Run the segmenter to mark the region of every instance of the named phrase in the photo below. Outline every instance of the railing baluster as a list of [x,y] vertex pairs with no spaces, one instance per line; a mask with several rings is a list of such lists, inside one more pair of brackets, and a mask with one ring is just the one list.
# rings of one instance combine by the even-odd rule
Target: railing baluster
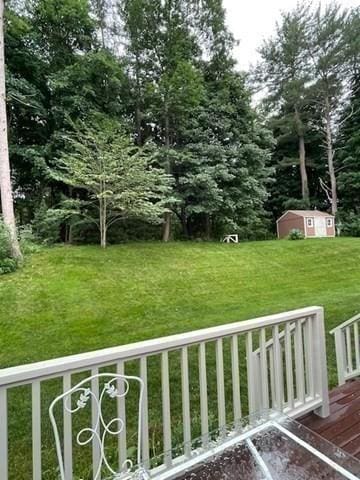
[[0,476],[1,480],[8,480],[8,420],[7,397],[7,388],[0,388],[0,415],[1,419],[0,424]]
[[206,353],[206,343],[200,343],[199,348],[199,377],[200,399],[201,432],[202,443],[205,448],[208,444],[209,438],[208,410],[208,403],[207,380]]
[[343,330],[339,329],[334,332],[335,338],[336,361],[337,363],[338,382],[340,386],[345,383],[346,363],[345,343],[345,339]]
[[281,346],[279,336],[279,326],[275,325],[273,328],[273,338],[274,360],[275,386],[275,392],[276,404],[277,408],[281,411],[283,407],[283,368],[282,361]]
[[267,409],[269,408],[269,398],[268,375],[268,366],[267,362],[266,341],[266,329],[262,328],[260,331],[260,366],[261,388],[261,394],[262,408]]
[[253,347],[252,330],[246,334],[246,347],[247,369],[247,375],[248,397],[249,413],[252,414],[257,410],[256,405],[255,385],[254,380],[257,381],[259,380],[255,378],[254,374],[253,355]]
[[352,352],[351,345],[351,331],[349,326],[345,328],[346,342],[347,362],[347,373],[349,373],[351,374],[353,370]]
[[287,401],[289,408],[293,408],[294,404],[294,396],[293,373],[292,349],[291,328],[291,324],[287,323],[285,326],[285,358],[286,372],[287,394]]
[[40,381],[38,380],[32,383],[32,446],[33,468],[33,480],[41,480],[41,414],[41,392]]
[[148,409],[148,392],[147,369],[147,360],[146,356],[140,357],[140,378],[142,379],[144,387],[143,394],[143,403],[142,426],[142,461],[145,468],[148,468],[150,464],[149,439]]
[[161,369],[162,385],[162,406],[164,447],[164,462],[167,467],[171,466],[172,462],[172,454],[171,450],[172,446],[171,439],[171,426],[170,403],[170,397],[169,374],[169,365],[168,352],[166,351],[162,353],[161,360],[162,365]]
[[236,426],[237,426],[242,416],[241,407],[240,382],[239,363],[238,340],[238,335],[233,335],[231,339],[231,354],[232,376],[233,403],[234,421]]
[[304,404],[305,398],[304,370],[303,340],[302,333],[302,327],[301,320],[297,320],[295,330],[295,341],[294,345],[295,361],[296,390],[296,399]]
[[[71,403],[71,398],[65,396],[63,408],[64,422],[64,468],[66,480],[71,480],[73,477],[73,469],[72,446],[72,420],[71,413],[69,413],[65,407],[67,401],[69,407]],[[66,392],[71,389],[71,373],[65,373],[63,377],[63,391]]]
[[191,427],[190,406],[189,383],[188,353],[187,347],[183,347],[181,351],[181,365],[182,387],[182,403],[183,425],[184,448],[184,452],[187,457],[191,457]]
[[[123,428],[118,437],[118,448],[119,466],[121,470],[127,458],[127,446],[126,431],[127,433],[126,424],[126,411],[125,396],[121,396],[117,398],[117,407],[118,417],[124,421]],[[117,362],[116,370],[118,375],[125,375],[125,366],[123,361]],[[126,388],[120,379],[117,383],[117,388],[119,393],[123,393],[125,388]]]
[[224,434],[225,433],[226,423],[225,397],[224,376],[223,353],[223,346],[222,339],[216,339],[216,366],[217,388],[218,416],[219,431]]
[[276,402],[275,393],[275,382],[274,367],[274,363],[273,348],[271,344],[268,349],[269,361],[270,381],[271,401],[271,407],[275,407]]
[[356,322],[354,324],[354,335],[355,353],[356,369],[360,374],[359,369],[360,371],[360,352],[359,333],[359,324],[360,323]]
[[312,317],[308,317],[304,325],[306,338],[305,339],[305,354],[306,376],[307,393],[310,397],[314,397],[315,388],[314,381],[314,363],[313,359],[314,355],[313,346],[314,345],[313,338],[313,321]]
[[[98,476],[96,476],[97,471],[99,467],[99,463],[101,462],[101,457],[100,446],[98,441],[96,437],[94,436],[92,443],[93,474],[93,478],[97,480],[101,478],[101,470]],[[92,427],[95,432],[100,436],[100,424],[98,421],[99,412],[99,408],[94,398],[92,398],[91,405],[91,411]],[[97,401],[99,401],[99,379],[100,378],[96,377],[91,380],[91,390]],[[99,369],[94,367],[91,371],[92,376],[99,374]]]

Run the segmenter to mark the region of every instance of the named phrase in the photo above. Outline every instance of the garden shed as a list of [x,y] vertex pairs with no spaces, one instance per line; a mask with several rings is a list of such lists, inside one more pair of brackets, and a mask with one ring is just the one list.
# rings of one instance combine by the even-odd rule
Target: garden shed
[[287,210],[277,221],[277,234],[278,238],[283,238],[289,235],[290,231],[296,229],[301,231],[306,238],[317,237],[335,237],[335,217],[328,213],[315,210]]

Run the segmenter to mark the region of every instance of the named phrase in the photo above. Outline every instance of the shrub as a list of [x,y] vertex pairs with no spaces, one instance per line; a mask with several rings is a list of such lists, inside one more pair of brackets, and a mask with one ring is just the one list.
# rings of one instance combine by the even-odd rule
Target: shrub
[[0,218],[0,275],[3,274],[12,272],[16,270],[17,266],[17,261],[11,257],[10,240],[8,231],[2,220]]
[[40,250],[40,246],[36,237],[34,233],[31,225],[25,225],[19,228],[19,233],[20,245],[22,253],[25,255],[35,253]]
[[35,213],[34,218],[32,224],[32,230],[35,236],[39,242],[50,245],[56,243],[60,241],[60,227],[63,220],[63,215],[59,213],[55,210],[48,208],[43,201]]
[[292,229],[289,234],[288,237],[289,240],[303,240],[305,237],[302,231],[298,229]]
[[341,235],[345,236],[360,237],[360,216],[354,212],[349,213],[346,217],[342,219],[341,224]]

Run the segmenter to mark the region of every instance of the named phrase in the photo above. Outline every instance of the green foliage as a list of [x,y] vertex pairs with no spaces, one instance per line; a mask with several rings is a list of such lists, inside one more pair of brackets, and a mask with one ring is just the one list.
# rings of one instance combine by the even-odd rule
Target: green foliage
[[22,225],[19,229],[19,238],[21,250],[24,255],[28,255],[39,252],[41,249],[38,238],[35,236],[32,225]]
[[16,270],[18,265],[16,260],[11,256],[10,241],[9,234],[7,229],[0,217],[0,275],[12,272]]
[[48,208],[45,202],[41,203],[40,207],[36,210],[34,218],[32,222],[32,231],[36,242],[39,242],[46,245],[52,245],[61,241],[61,226],[64,225],[70,226],[77,222],[79,223],[79,211],[80,207],[78,201],[71,199],[62,199],[57,205],[52,208]]
[[345,214],[345,216],[341,216],[341,235],[343,236],[360,237],[360,218],[359,213],[351,212]]
[[[308,2],[298,3],[294,10],[283,13],[274,37],[264,43],[260,51],[263,61],[257,69],[255,78],[268,88],[264,103],[270,126],[276,139],[276,148],[272,158],[272,163],[275,167],[276,182],[270,189],[270,199],[267,207],[272,210],[275,219],[296,198],[305,198],[298,165],[301,150],[306,161],[306,169],[309,191],[309,196],[301,208],[315,206],[322,209],[335,208],[350,208],[343,203],[342,197],[351,197],[346,193],[345,182],[350,189],[351,175],[356,189],[356,161],[351,160],[352,153],[349,146],[347,164],[353,163],[354,167],[350,167],[350,175],[346,181],[347,169],[343,163],[345,159],[340,132],[343,128],[344,119],[353,111],[347,106],[346,95],[354,85],[354,80],[359,70],[360,53],[358,35],[360,23],[359,18],[359,9],[347,10],[338,3],[331,3],[323,8],[320,4],[313,6]],[[354,137],[357,121],[354,117],[353,126]],[[335,200],[337,189],[339,193],[339,202]],[[303,140],[302,146],[300,142],[301,136]]]
[[291,240],[301,240],[305,239],[305,237],[302,231],[298,229],[293,229],[289,232],[288,239]]
[[59,3],[57,0],[36,0],[31,2],[31,8],[30,12],[41,54],[46,62],[50,64],[52,68],[58,69],[71,62],[73,57],[77,51],[88,51],[91,47],[94,40],[94,31],[95,25],[90,15],[90,8],[88,0],[64,0]]
[[309,208],[308,202],[301,199],[295,198],[288,198],[283,204],[283,210],[305,210]]
[[100,232],[102,246],[106,246],[106,238],[107,230],[115,223],[126,218],[140,218],[151,222],[160,223],[160,217],[165,211],[165,203],[168,199],[170,188],[170,178],[160,169],[155,166],[154,148],[149,144],[140,149],[134,145],[119,123],[104,117],[98,117],[74,127],[74,132],[64,137],[65,149],[62,155],[57,161],[57,166],[52,173],[53,177],[77,189],[87,191],[88,200],[79,202],[79,214],[88,220],[94,222]]
[[[265,237],[273,219],[295,200],[304,207],[328,208],[329,201],[318,180],[329,181],[323,145],[324,101],[329,100],[333,146],[340,194],[339,209],[350,211],[358,209],[357,116],[358,75],[360,62],[359,37],[359,9],[352,9],[349,13],[335,5],[322,10],[305,3],[281,15],[274,37],[264,43],[261,52],[263,61],[254,77],[268,88],[262,117],[253,107],[246,76],[238,73],[232,55],[235,41],[227,28],[222,0],[120,0],[116,3],[105,0],[32,0],[28,2],[13,0],[6,4],[6,46],[10,152],[14,189],[17,193],[17,214],[25,225],[34,221],[34,234],[46,242],[70,241],[75,232],[79,239],[93,238],[94,209],[88,192],[55,179],[51,172],[58,169],[63,153],[69,154],[74,122],[86,122],[94,114],[119,123],[140,148],[151,143],[151,155],[157,168],[172,177],[172,191],[166,207],[171,213],[172,236],[184,238],[215,238],[229,230],[237,231],[243,238]],[[139,237],[141,229],[147,239],[147,228],[140,219],[132,219],[125,234],[118,226],[112,239]],[[78,216],[63,211],[63,196],[78,203],[76,208],[91,219],[86,222]],[[301,182],[299,146],[304,148],[309,198]],[[350,85],[350,76],[352,84],[351,106],[345,105],[340,94]],[[353,120],[339,126],[353,110]],[[152,238],[157,228],[150,226],[149,234]]]
[[343,124],[341,129],[338,143],[339,149],[337,160],[337,166],[339,170],[338,182],[340,198],[340,207],[343,212],[353,212],[360,215],[360,132],[359,128],[360,120],[360,75],[357,75],[353,78],[352,91],[349,104],[343,114]]

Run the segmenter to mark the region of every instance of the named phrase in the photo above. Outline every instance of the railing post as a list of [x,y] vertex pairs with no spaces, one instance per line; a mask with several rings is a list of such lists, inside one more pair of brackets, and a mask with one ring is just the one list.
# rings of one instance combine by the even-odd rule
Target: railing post
[[8,480],[8,420],[7,397],[7,388],[1,388],[0,391],[0,476],[1,480]]
[[314,345],[313,344],[314,360],[314,384],[316,389],[316,393],[321,397],[322,403],[321,407],[315,410],[315,413],[321,417],[326,418],[330,413],[329,402],[328,381],[327,366],[326,347],[324,321],[324,309],[320,306],[314,317],[314,335],[312,336]]
[[334,332],[335,338],[335,344],[336,358],[338,378],[338,384],[341,385],[345,384],[346,361],[345,347],[345,343],[342,329],[339,329]]

